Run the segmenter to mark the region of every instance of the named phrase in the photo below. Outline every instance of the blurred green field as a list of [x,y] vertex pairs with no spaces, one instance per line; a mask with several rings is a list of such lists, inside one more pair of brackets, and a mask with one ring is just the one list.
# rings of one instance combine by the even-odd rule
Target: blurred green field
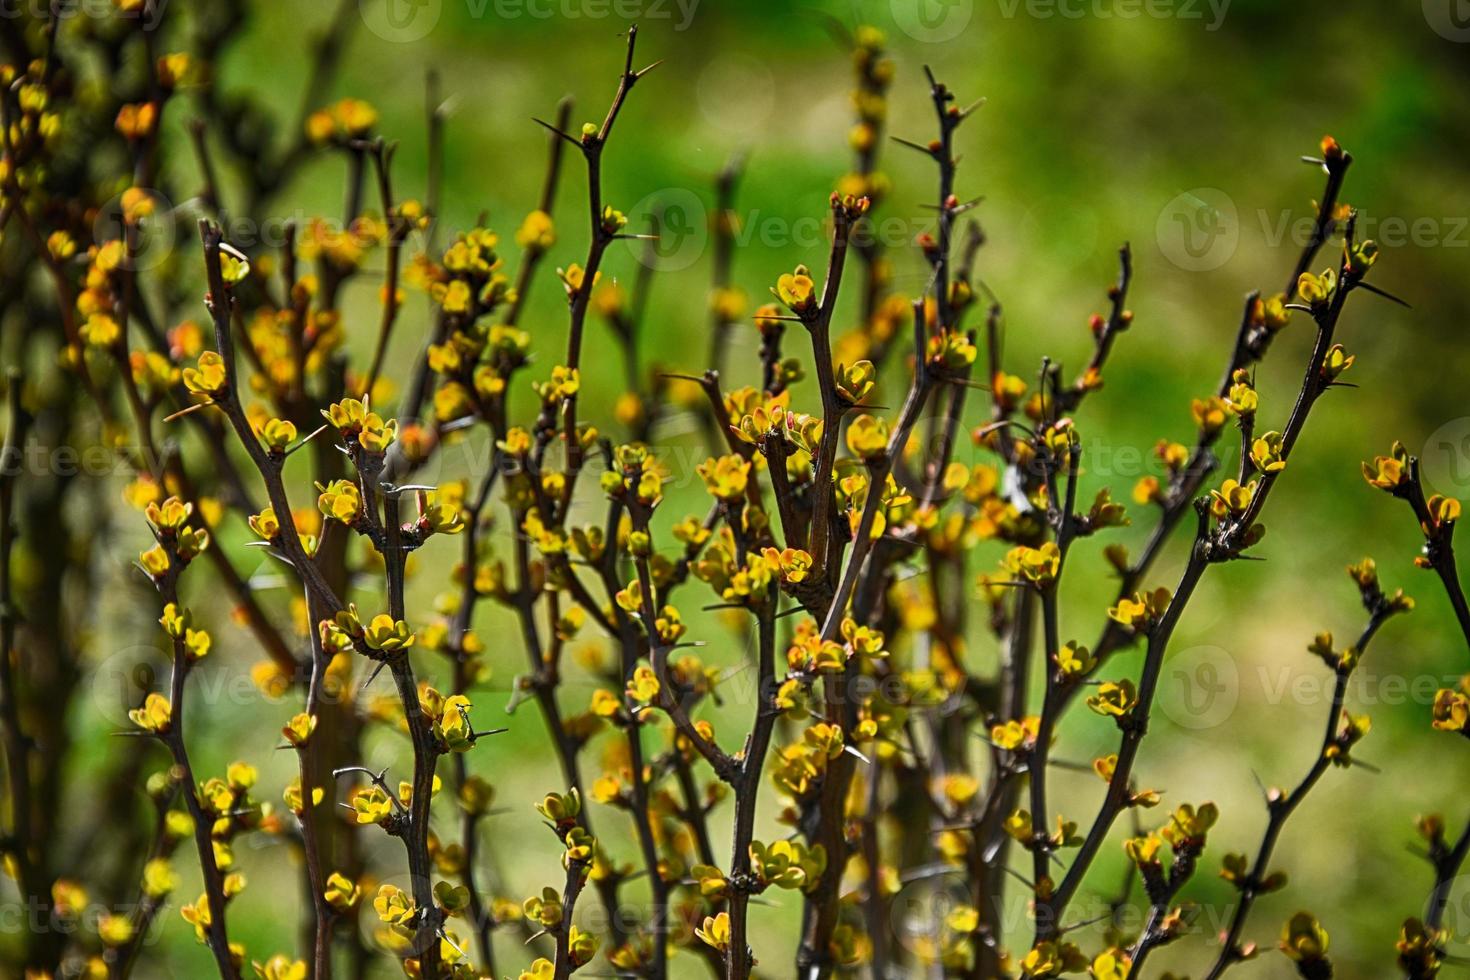
[[[1360,755],[1380,769],[1332,770],[1288,828],[1276,861],[1292,884],[1259,902],[1246,935],[1270,950],[1290,913],[1310,907],[1329,929],[1339,977],[1357,980],[1390,976],[1398,924],[1421,911],[1431,876],[1412,854],[1415,815],[1442,809],[1453,828],[1463,822],[1470,747],[1430,731],[1425,697],[1470,667],[1438,582],[1411,565],[1419,540],[1407,509],[1364,485],[1357,465],[1398,438],[1424,457],[1440,493],[1470,497],[1465,454],[1469,251],[1470,45],[1448,39],[1419,5],[1233,0],[1217,22],[1205,3],[1163,5],[1181,17],[1116,16],[1128,3],[1062,4],[1079,18],[1005,0],[960,0],[930,9],[946,39],[930,41],[911,4],[703,0],[684,11],[671,2],[562,0],[546,5],[436,0],[407,29],[385,30],[379,0],[365,1],[331,97],[360,96],[381,111],[383,133],[401,141],[393,168],[400,195],[422,196],[426,171],[423,79],[434,68],[450,100],[442,228],[469,228],[482,211],[507,240],[538,194],[546,138],[532,120],[572,94],[575,124],[603,116],[621,59],[622,9],[640,9],[640,61],[666,61],[634,90],[605,160],[606,200],[629,211],[652,195],[690,194],[710,203],[715,175],[733,152],[749,154],[736,206],[753,240],[735,254],[734,279],[755,299],[796,262],[824,263],[821,240],[788,243],[795,222],[821,216],[834,183],[849,167],[850,64],[833,31],[869,22],[885,31],[896,68],[889,131],[927,142],[933,123],[921,66],[985,108],[960,133],[960,197],[985,196],[975,214],[988,236],[977,269],[1006,307],[1008,368],[1030,377],[1044,354],[1076,367],[1091,352],[1086,317],[1101,306],[1122,241],[1135,249],[1134,329],[1120,340],[1103,391],[1084,406],[1077,423],[1090,446],[1084,496],[1105,483],[1125,500],[1158,438],[1190,439],[1189,402],[1217,384],[1247,290],[1281,288],[1300,248],[1282,228],[1311,214],[1321,175],[1297,161],[1330,132],[1357,158],[1344,193],[1385,247],[1374,281],[1411,301],[1411,310],[1363,296],[1350,305],[1342,341],[1359,357],[1346,388],[1329,393],[1267,514],[1260,561],[1212,569],[1180,626],[1138,777],[1173,802],[1215,800],[1223,810],[1201,873],[1184,895],[1201,903],[1200,934],[1156,955],[1154,970],[1200,976],[1231,894],[1213,874],[1226,850],[1254,851],[1265,817],[1258,784],[1293,786],[1313,759],[1324,718],[1326,671],[1304,651],[1315,631],[1354,636],[1364,620],[1343,566],[1373,554],[1388,587],[1404,586],[1421,606],[1383,630],[1349,696],[1376,724]],[[472,754],[469,765],[495,782],[504,812],[484,825],[494,891],[521,898],[560,878],[555,847],[529,803],[557,785],[541,719],[529,704],[502,722],[512,729]],[[332,4],[260,3],[220,72],[227,86],[278,104],[287,120],[310,67],[305,37],[329,21]],[[676,371],[705,367],[709,254],[652,276],[644,356]],[[298,884],[280,849],[241,849],[251,887],[231,909],[231,931],[256,957],[295,946]],[[276,799],[295,762],[274,752],[283,704],[269,711],[197,711],[190,738],[205,773],[238,756],[263,762],[260,797]],[[565,342],[566,315],[550,268],[582,259],[585,181],[580,162],[569,158],[557,204],[560,236],[524,321],[546,366]],[[141,521],[110,543],[117,586],[100,605],[118,647],[151,642],[152,603],[128,565],[143,537]],[[893,143],[882,154],[894,190],[879,211],[909,238],[928,224],[933,166]],[[1069,575],[1062,630],[1090,643],[1111,597],[1098,544],[1085,542]],[[1263,419],[1284,420],[1312,339],[1298,322],[1280,339],[1260,373]],[[787,976],[799,916],[789,892],[754,911],[754,945],[765,977]],[[525,660],[509,622],[486,610],[479,624],[496,676],[475,698],[495,718]],[[171,910],[139,976],[204,976],[208,954]],[[613,339],[597,324],[584,357],[584,415],[606,420],[621,386]],[[276,201],[283,216],[340,212],[342,163],[323,159]],[[687,465],[664,508],[670,518],[702,506],[691,468],[701,444],[692,416],[663,436]],[[1114,742],[1110,725],[1082,710],[1061,729],[1057,757],[1085,763]],[[683,603],[709,663],[740,665],[747,639],[716,617],[694,615],[692,593]],[[1194,255],[1180,237],[1181,200],[1224,204],[1223,234]],[[208,684],[242,676],[257,655],[245,631],[221,628]],[[84,766],[96,769],[118,748],[104,737],[117,720],[79,712],[74,724]],[[420,554],[415,601],[432,602],[460,548],[440,540]],[[375,282],[352,286],[349,341],[364,359],[375,335]],[[1091,774],[1059,774],[1057,808],[1086,821],[1102,789]],[[388,362],[400,380],[428,321],[416,299],[407,309]],[[733,343],[729,387],[756,379],[758,336],[747,327]],[[1110,844],[1088,885],[1105,900],[1123,876],[1122,848]],[[894,243],[897,289],[923,287],[919,255]],[[1294,976],[1286,958],[1271,952],[1233,972],[1262,979]],[[607,812],[599,829],[617,855],[635,854],[626,820]],[[513,973],[533,952],[502,934],[499,969]],[[612,252],[606,274],[631,281],[639,260],[634,248]],[[1449,922],[1470,935],[1470,882],[1456,892]],[[1171,586],[1183,559],[1182,537],[1150,581]],[[1122,540],[1139,547],[1151,520],[1137,507]],[[564,702],[580,709],[593,683],[573,673]],[[377,732],[368,754],[386,764],[402,746]],[[452,452],[437,479],[453,478],[473,453]],[[973,658],[993,664],[993,642],[976,633]],[[399,867],[397,842],[381,840],[382,868]],[[722,854],[730,813],[720,810],[711,829]],[[743,726],[746,704],[710,715]],[[188,897],[198,873],[179,860]],[[857,309],[850,298],[837,320],[849,327]],[[686,957],[678,977],[704,970]],[[1013,945],[1027,932],[1018,908]],[[87,813],[78,779],[76,820]]]

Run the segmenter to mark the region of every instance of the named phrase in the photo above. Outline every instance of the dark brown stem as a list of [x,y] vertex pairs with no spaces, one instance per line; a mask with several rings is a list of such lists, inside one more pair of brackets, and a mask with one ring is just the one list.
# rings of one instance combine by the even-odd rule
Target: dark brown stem
[[[306,879],[312,901],[313,980],[330,980],[332,973],[331,948],[335,911],[326,899],[326,876],[322,864],[321,843],[318,838],[318,827],[312,813],[314,793],[317,787],[316,774],[319,770],[320,741],[312,731],[305,743],[297,747],[301,798],[304,811],[300,819],[303,850],[306,866]],[[315,722],[318,718],[322,698],[324,675],[331,659],[322,646],[320,630],[311,631],[312,665],[304,712]],[[305,598],[311,622],[319,622],[326,617],[314,598],[309,593]]]
[[731,863],[729,908],[730,944],[726,959],[726,980],[749,980],[752,963],[748,940],[748,903],[754,884],[751,872],[750,846],[753,840],[757,798],[766,755],[780,710],[773,702],[776,684],[774,664],[775,631],[774,610],[775,595],[757,613],[759,640],[757,694],[757,708],[750,738],[743,756],[735,790],[736,810]]
[[[1124,726],[1114,774],[1103,802],[1084,841],[1052,897],[1036,902],[1036,930],[1038,940],[1055,937],[1061,930],[1060,919],[1105,840],[1113,822],[1128,804],[1131,795],[1129,790],[1132,768],[1147,727],[1147,723],[1169,639],[1207,564],[1204,546],[1197,541],[1163,618],[1148,633],[1148,645],[1135,705]],[[1205,534],[1202,517],[1201,537]]]
[[[14,519],[17,487],[23,467],[22,455],[30,419],[22,404],[23,377],[18,370],[7,371],[7,426],[3,449],[0,453],[0,737],[3,737],[11,817],[6,854],[14,861],[23,904],[36,903],[41,922],[50,920],[50,887],[35,859],[38,855],[32,828],[31,761],[31,741],[21,727],[12,653],[17,650],[15,640],[18,617],[11,566],[17,531]],[[38,970],[47,968],[48,944],[41,932],[31,932],[26,943],[26,964]]]
[[823,423],[821,441],[815,460],[815,470],[812,488],[812,520],[808,550],[813,557],[813,568],[828,568],[833,502],[832,480],[841,433],[840,428],[845,408],[838,393],[831,345],[830,326],[839,293],[852,225],[840,203],[834,201],[834,234],[821,301],[815,316],[807,326],[810,333],[817,380],[822,401]]
[[[1255,857],[1244,881],[1239,883],[1240,897],[1224,937],[1223,945],[1205,980],[1216,980],[1246,956],[1239,941],[1250,912],[1267,878],[1271,857],[1286,823],[1333,763],[1328,751],[1336,741],[1352,667],[1340,663],[1335,671],[1333,695],[1327,717],[1325,731],[1317,756],[1307,774],[1290,794],[1282,796],[1274,791],[1267,795],[1268,823]],[[1361,656],[1386,618],[1387,614],[1374,614],[1353,649]],[[1138,970],[1146,944],[1135,958],[1134,969]],[[1139,942],[1143,945],[1149,937],[1146,932]]]
[[[161,737],[179,771],[181,790],[191,818],[194,841],[201,868],[210,921],[206,930],[206,939],[222,978],[234,980],[239,977],[229,946],[225,914],[226,900],[223,888],[223,877],[217,864],[210,830],[214,818],[204,811],[199,798],[198,786],[184,741],[184,704],[185,682],[190,664],[188,652],[183,637],[173,639],[173,660],[170,687],[170,719],[167,730]],[[176,554],[170,554],[170,568],[160,583],[160,590],[165,604],[178,603],[177,578],[181,570]]]
[[563,920],[555,931],[554,980],[566,980],[575,968],[571,961],[569,945],[570,935],[576,903],[584,885],[589,868],[588,863],[573,861],[568,863],[567,873],[562,896]]

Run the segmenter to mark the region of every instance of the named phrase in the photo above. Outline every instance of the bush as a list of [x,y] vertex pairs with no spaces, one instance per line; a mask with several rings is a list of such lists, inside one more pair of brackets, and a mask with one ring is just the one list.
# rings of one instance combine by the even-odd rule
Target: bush
[[[369,104],[348,98],[304,114],[281,154],[255,151],[266,111],[219,88],[208,70],[235,24],[203,16],[187,50],[167,51],[144,6],[120,3],[121,14],[88,32],[28,23],[34,61],[4,68],[3,259],[32,326],[11,351],[0,548],[0,692],[10,807],[2,845],[31,927],[8,956],[37,975],[125,976],[149,956],[148,937],[194,861],[202,892],[177,909],[224,976],[317,977],[396,957],[410,976],[498,976],[523,940],[538,956],[520,977],[563,978],[580,969],[637,976],[752,976],[750,905],[782,889],[802,904],[800,945],[763,972],[808,977],[933,969],[954,977],[1139,976],[1152,951],[1179,940],[1209,944],[1211,979],[1258,953],[1249,918],[1257,897],[1288,886],[1274,858],[1282,829],[1322,777],[1353,764],[1370,721],[1349,708],[1349,681],[1382,626],[1414,602],[1381,584],[1371,558],[1349,567],[1366,620],[1349,646],[1322,632],[1309,645],[1334,684],[1320,749],[1296,788],[1266,793],[1266,827],[1254,853],[1205,854],[1220,809],[1140,785],[1136,773],[1174,629],[1210,569],[1270,552],[1261,518],[1319,402],[1355,363],[1338,339],[1350,296],[1394,298],[1367,279],[1379,255],[1339,196],[1353,158],[1329,136],[1308,162],[1325,175],[1313,235],[1278,292],[1247,296],[1219,384],[1193,403],[1194,443],[1158,442],[1163,474],[1132,486],[1133,516],[1106,485],[1082,495],[1088,444],[1075,420],[1132,327],[1133,254],[1124,244],[1080,373],[1044,359],[1032,379],[1006,371],[1002,305],[975,272],[985,239],[959,189],[954,135],[976,112],[930,74],[933,139],[897,141],[935,166],[931,226],[914,242],[929,276],[917,295],[899,294],[875,213],[891,191],[878,166],[893,68],[874,29],[850,37],[855,75],[854,164],[831,195],[824,269],[791,268],[754,310],[736,281],[738,158],[718,179],[708,323],[710,369],[696,376],[649,369],[640,347],[646,275],[627,286],[602,273],[614,242],[660,243],[601,193],[606,148],[640,140],[618,122],[648,73],[632,29],[603,121],[572,128],[569,103],[550,123],[544,193],[509,242],[479,226],[439,244],[438,202],[397,193],[391,143]],[[56,597],[96,566],[90,535],[98,480],[15,465],[24,452],[59,443],[102,446],[131,471],[125,495],[154,539],[137,557],[169,655],[126,687],[133,752],[103,774],[69,775],[65,724],[86,669]],[[489,828],[497,808],[533,805],[496,795],[497,743],[487,719],[489,655],[501,645],[526,658],[508,707],[531,701],[548,728],[535,760],[548,792],[535,806],[561,853],[538,895],[506,895],[488,881],[484,851],[523,852],[529,843]],[[189,676],[223,638],[216,591],[259,649],[249,724],[278,728],[296,774],[267,791],[259,759],[203,768]],[[232,940],[232,909],[253,901],[234,851],[259,840],[299,857],[304,921],[299,952],[263,954]],[[1426,493],[1416,460],[1398,446],[1363,467],[1368,482],[1409,504],[1468,641],[1470,617],[1451,550],[1459,503]],[[1433,816],[1420,821],[1433,873],[1426,912],[1403,924],[1396,965],[1408,977],[1434,977],[1446,957],[1445,909],[1470,843]],[[1116,749],[1090,761],[1103,786],[1094,810],[1061,815],[1048,796],[1059,721],[1080,704],[1116,730]],[[345,160],[345,220],[284,225],[281,242],[241,241],[305,160]],[[1102,548],[1115,580],[1080,583],[1098,610],[1094,641],[1061,624],[1060,592],[1073,550],[1136,520],[1149,530],[1143,549]],[[557,238],[587,221],[586,257],[557,270],[570,324],[564,352],[521,322]],[[1084,943],[1075,901],[1122,818],[1130,886]],[[603,323],[623,354],[624,387],[605,423],[584,413],[584,338]],[[1287,329],[1316,337],[1288,410],[1261,403],[1254,369]],[[959,893],[919,944],[894,941],[901,887],[943,878]],[[1332,976],[1327,929],[1305,910],[1285,921],[1278,944],[1303,978]],[[131,845],[99,850],[65,839],[58,816],[81,786]],[[1198,939],[1185,888],[1207,865],[1237,891],[1219,937]],[[658,426],[687,411],[698,414],[711,456],[690,468],[658,445]],[[202,181],[197,229],[163,192],[173,159],[191,153]],[[758,331],[760,386],[727,387],[732,336]],[[494,447],[470,480],[433,479],[439,457],[482,438]],[[553,217],[556,186],[580,159],[589,189],[583,217]],[[1470,735],[1467,691],[1439,691],[1433,727]],[[1181,524],[1193,530],[1179,579],[1161,587],[1154,568]],[[269,555],[290,597],[279,602],[247,568],[248,546]],[[708,496],[703,513],[676,513],[670,482],[696,476]],[[205,109],[202,121],[177,134],[163,123],[183,92]],[[703,710],[724,698],[749,717],[741,731],[717,731]],[[346,292],[375,294],[377,323],[348,322]],[[689,616],[702,605],[756,638],[744,660],[716,618]],[[444,165],[438,98],[430,100],[431,161]],[[379,730],[401,747],[386,766],[368,763]],[[389,350],[406,330],[418,353],[397,373]],[[1239,438],[1239,470],[1224,475],[1215,451]],[[836,334],[842,296],[860,309],[852,333]],[[621,820],[632,833],[627,851],[600,832]],[[585,703],[567,676],[595,679]]]

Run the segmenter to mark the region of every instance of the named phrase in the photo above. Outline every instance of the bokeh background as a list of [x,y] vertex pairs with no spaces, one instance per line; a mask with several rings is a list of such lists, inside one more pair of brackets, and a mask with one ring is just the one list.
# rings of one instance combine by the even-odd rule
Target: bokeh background
[[[1413,303],[1408,310],[1363,294],[1350,305],[1341,339],[1358,358],[1349,380],[1322,402],[1264,520],[1270,530],[1254,561],[1211,570],[1178,630],[1138,778],[1173,802],[1215,800],[1224,812],[1201,872],[1184,896],[1200,904],[1199,933],[1154,957],[1154,970],[1200,975],[1232,896],[1214,874],[1226,850],[1254,851],[1266,818],[1259,784],[1294,786],[1316,753],[1331,679],[1304,647],[1323,628],[1347,642],[1364,622],[1343,566],[1373,554],[1389,587],[1405,586],[1420,609],[1386,628],[1351,689],[1350,704],[1375,720],[1359,755],[1378,769],[1332,770],[1291,823],[1277,853],[1291,887],[1260,900],[1246,935],[1269,951],[1234,972],[1264,979],[1295,975],[1274,947],[1282,921],[1307,907],[1325,922],[1342,978],[1390,976],[1398,924],[1421,911],[1431,873],[1414,854],[1416,815],[1443,810],[1453,829],[1465,821],[1470,746],[1429,730],[1429,699],[1470,667],[1437,581],[1412,566],[1419,536],[1407,509],[1364,485],[1357,467],[1398,437],[1422,456],[1437,491],[1470,497],[1470,348],[1465,342],[1470,268],[1470,31],[1462,0],[1362,4],[1103,0],[889,0],[842,3],[710,0],[362,0],[331,95],[365,98],[381,112],[381,132],[401,142],[393,166],[400,195],[422,195],[426,177],[425,74],[434,69],[450,103],[441,228],[469,228],[481,214],[508,238],[539,192],[546,138],[530,117],[549,117],[564,94],[575,98],[574,125],[606,112],[630,14],[640,20],[640,61],[666,61],[633,91],[605,160],[605,199],[638,218],[658,202],[712,202],[714,177],[733,152],[748,156],[735,207],[751,239],[734,256],[734,280],[759,301],[780,272],[826,259],[818,219],[849,158],[851,65],[841,36],[866,23],[884,31],[895,67],[889,131],[924,143],[934,128],[921,66],[928,65],[966,101],[989,100],[958,136],[960,197],[984,196],[973,213],[988,236],[977,271],[1005,305],[1008,368],[1032,376],[1043,353],[1074,367],[1091,351],[1086,317],[1101,308],[1122,241],[1135,249],[1134,329],[1119,342],[1102,391],[1080,413],[1090,486],[1109,484],[1125,500],[1158,438],[1191,439],[1189,400],[1212,391],[1227,357],[1245,292],[1284,286],[1322,179],[1298,159],[1330,132],[1356,157],[1344,195],[1385,250],[1374,280]],[[529,804],[555,785],[553,757],[533,704],[498,720],[524,656],[507,625],[487,610],[480,623],[495,677],[475,698],[482,714],[512,729],[472,754],[471,767],[494,781],[503,811],[483,826],[495,892],[521,898],[561,879],[554,842]],[[114,585],[97,604],[98,671],[89,688],[96,711],[75,713],[77,823],[107,819],[86,806],[86,777],[117,753],[114,680],[153,636],[150,592],[129,569],[143,525],[127,519],[108,543]],[[222,625],[202,684],[218,692],[190,726],[201,772],[244,757],[262,766],[260,797],[275,799],[295,761],[273,750],[290,703],[264,708],[241,680],[257,656],[245,631]],[[259,2],[218,70],[225,86],[292,112],[311,66],[308,38],[334,18],[333,4]],[[679,371],[704,368],[710,263],[701,215],[689,215],[675,256],[657,261],[647,305],[645,359]],[[257,956],[294,947],[299,888],[280,847],[238,850],[253,886],[231,908],[231,932]],[[894,187],[878,214],[895,222],[896,289],[922,287],[921,260],[906,243],[931,223],[932,164],[892,143],[880,160]],[[1083,542],[1068,578],[1063,631],[1088,643],[1112,592],[1095,542]],[[1282,424],[1312,339],[1300,321],[1281,337],[1260,373],[1264,426]],[[754,944],[765,976],[786,976],[799,918],[792,893],[780,892],[754,911]],[[139,973],[150,976],[205,976],[209,957],[171,909]],[[341,211],[342,161],[322,158],[276,200],[284,218]],[[585,413],[605,419],[622,388],[613,339],[597,324],[584,354]],[[570,157],[557,203],[561,236],[549,266],[581,260],[585,173]],[[686,463],[671,492],[670,514],[699,506],[692,466],[702,445],[693,414],[673,419],[661,436]],[[547,364],[565,341],[565,308],[546,274],[524,320]],[[1113,743],[1112,726],[1081,710],[1062,727],[1057,757],[1084,763]],[[748,641],[731,623],[695,612],[684,600],[710,663],[742,664]],[[1085,824],[1101,794],[1093,775],[1058,773],[1056,806]],[[375,331],[375,283],[360,281],[349,298],[349,341],[365,358]],[[1094,910],[1123,880],[1122,848],[1110,843],[1077,908]],[[431,602],[459,548],[443,541],[422,554],[414,601]],[[406,312],[389,363],[400,379],[422,342],[426,311],[415,301]],[[737,329],[727,387],[756,378],[754,328]],[[615,854],[635,854],[625,821],[610,813],[599,822]],[[606,273],[630,281],[639,269],[639,250],[615,248]],[[1470,881],[1454,893],[1449,924],[1470,934]],[[517,969],[533,952],[508,935],[499,940],[502,971]],[[1171,586],[1183,559],[1181,538],[1152,577]],[[449,453],[437,478],[474,467],[475,452]],[[368,749],[382,763],[397,759],[401,744],[385,734]],[[580,708],[592,683],[573,674],[563,697]],[[1151,519],[1136,507],[1137,527],[1119,533],[1137,548]],[[975,634],[976,662],[994,663],[993,642]],[[395,841],[382,842],[385,874],[401,862]],[[749,706],[735,702],[723,731],[743,724]],[[1024,909],[1014,908],[1014,946],[1024,947]],[[182,896],[193,896],[190,861],[181,856]],[[714,819],[716,841],[728,840],[728,812]]]

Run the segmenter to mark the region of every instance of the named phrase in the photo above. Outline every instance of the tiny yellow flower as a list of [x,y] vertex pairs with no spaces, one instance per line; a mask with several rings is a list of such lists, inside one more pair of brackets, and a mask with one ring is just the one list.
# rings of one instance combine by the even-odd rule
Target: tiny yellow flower
[[839,393],[848,401],[854,403],[860,402],[873,388],[876,382],[877,370],[870,360],[863,359],[856,362],[850,367],[839,366],[836,375]]
[[1329,304],[1336,290],[1337,284],[1337,275],[1335,270],[1329,269],[1319,276],[1308,272],[1300,275],[1297,286],[1297,293],[1304,302],[1315,310],[1319,310]]
[[433,729],[434,733],[450,752],[464,752],[473,746],[475,736],[469,718],[470,701],[463,695],[454,695],[444,700],[442,712]]
[[1343,373],[1353,365],[1356,356],[1347,354],[1345,350],[1341,344],[1334,344],[1324,356],[1321,366],[1321,376],[1329,382],[1333,382]]
[[360,492],[356,485],[350,481],[344,479],[334,481],[326,487],[318,484],[319,494],[318,507],[322,514],[349,526],[356,524],[364,511]]
[[264,963],[256,962],[252,964],[255,972],[259,980],[307,980],[309,974],[307,965],[304,961],[293,960],[285,954],[276,954]]
[[1125,679],[1117,682],[1105,682],[1100,685],[1096,694],[1087,698],[1086,702],[1089,708],[1100,715],[1120,719],[1126,717],[1137,703],[1136,690],[1132,681]]
[[1144,630],[1165,613],[1171,600],[1168,590],[1163,587],[1149,592],[1137,593],[1131,598],[1122,598],[1116,606],[1109,608],[1107,616],[1123,625],[1136,630]]
[[378,614],[364,629],[363,640],[369,648],[382,652],[392,652],[409,648],[414,644],[415,636],[404,621],[395,621],[389,614]]
[[282,453],[295,440],[297,433],[296,426],[291,421],[274,418],[270,418],[260,428],[260,437],[269,450],[276,453]]
[[1441,689],[1436,694],[1433,705],[1433,726],[1436,730],[1464,733],[1470,728],[1470,698],[1461,692],[1450,689]]
[[1311,913],[1303,911],[1295,914],[1284,925],[1281,936],[1280,947],[1287,957],[1298,963],[1318,962],[1325,959],[1328,948],[1328,933]]
[[1228,417],[1228,408],[1224,399],[1214,396],[1204,399],[1196,399],[1191,402],[1191,414],[1198,427],[1206,434],[1212,435],[1224,427]]
[[391,926],[406,926],[412,924],[418,912],[411,898],[401,889],[391,884],[383,883],[379,888],[373,903],[374,910],[384,924]]
[[1242,486],[1235,479],[1226,479],[1219,490],[1211,490],[1211,511],[1218,520],[1228,516],[1240,516],[1247,511],[1253,498],[1257,485],[1255,481]]
[[701,926],[695,928],[695,935],[706,944],[723,953],[728,953],[731,936],[728,912],[721,912],[714,916],[706,916]]
[[555,226],[552,217],[544,211],[538,209],[531,212],[526,216],[516,233],[515,240],[521,248],[533,253],[541,253],[547,251],[555,244],[556,238]]
[[1379,456],[1368,462],[1362,463],[1362,471],[1366,481],[1373,487],[1393,493],[1408,483],[1408,453],[1401,444],[1395,443],[1389,456]]
[[355,812],[358,824],[373,824],[380,823],[392,814],[395,808],[391,797],[381,787],[374,785],[360,791],[353,796],[351,804]]
[[227,286],[235,285],[242,281],[249,275],[251,267],[249,260],[242,254],[235,251],[228,246],[222,244],[219,255],[221,275]]
[[317,716],[303,712],[295,715],[291,718],[287,725],[282,728],[282,734],[291,745],[298,747],[304,746],[315,731],[318,723]]
[[171,719],[171,704],[167,698],[157,692],[148,694],[142,707],[129,711],[129,718],[139,727],[145,731],[155,734],[167,733]]
[[227,389],[227,379],[223,359],[216,351],[206,351],[199,355],[196,368],[183,368],[182,378],[186,388],[196,394],[211,397],[219,396]]
[[729,454],[715,459],[710,459],[697,467],[697,471],[702,478],[709,493],[718,499],[729,502],[740,500],[746,493],[751,463],[737,454]]
[[581,811],[580,792],[574,786],[569,794],[564,795],[553,793],[548,794],[534,806],[538,812],[561,831],[574,826]]
[[109,314],[98,312],[90,315],[78,329],[82,337],[91,347],[106,348],[117,343],[122,334],[121,328],[116,320]]
[[777,285],[772,291],[790,310],[800,316],[811,312],[815,307],[815,285],[805,266],[798,266],[794,273],[783,274],[778,279]]
[[143,878],[143,891],[149,896],[156,899],[167,895],[177,887],[178,877],[166,858],[155,858],[145,863]]
[[1252,441],[1251,458],[1257,469],[1263,473],[1278,472],[1286,467],[1282,434],[1275,431],[1269,431]]
[[115,948],[126,944],[132,939],[134,931],[131,921],[127,916],[109,913],[101,916],[97,923],[98,936],[104,945]]
[[1005,561],[1009,570],[1032,584],[1043,586],[1055,580],[1060,567],[1060,550],[1054,542],[1047,541],[1037,548],[1019,546],[1008,552]]
[[788,584],[797,584],[806,580],[810,575],[813,557],[805,550],[790,548],[779,550],[769,547],[763,550],[763,555],[769,564],[779,568],[782,581]]
[[655,702],[660,692],[660,684],[652,668],[646,665],[640,665],[635,670],[632,678],[627,685],[627,693],[631,700],[646,704]]
[[1072,642],[1068,642],[1056,653],[1056,662],[1059,670],[1063,676],[1069,679],[1075,679],[1083,677],[1091,671],[1097,662],[1097,658],[1091,655],[1087,648]]
[[886,452],[889,439],[889,428],[887,422],[869,414],[862,414],[852,421],[846,432],[846,443],[849,450],[855,455],[867,461],[879,458]]
[[268,541],[274,541],[282,529],[272,507],[267,507],[261,513],[248,517],[248,525],[261,539]]

